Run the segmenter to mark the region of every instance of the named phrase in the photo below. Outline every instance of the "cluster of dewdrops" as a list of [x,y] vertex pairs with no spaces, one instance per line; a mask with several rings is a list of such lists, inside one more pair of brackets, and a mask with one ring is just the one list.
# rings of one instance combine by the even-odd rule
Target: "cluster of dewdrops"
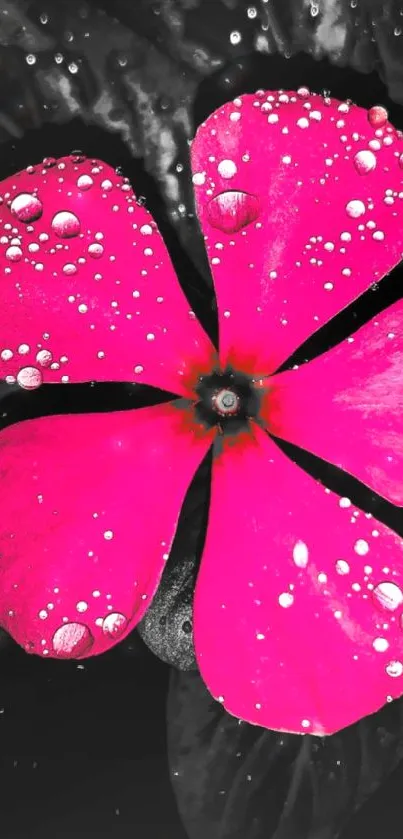
[[[53,254],[66,254],[66,260],[59,270],[68,278],[78,274],[81,266],[95,261],[93,279],[97,285],[103,280],[102,264],[107,258],[112,264],[117,259],[114,253],[107,255],[104,234],[101,230],[86,234],[78,214],[70,210],[61,209],[54,214],[49,229],[41,223],[44,207],[37,186],[31,192],[5,193],[0,200],[0,204],[5,204],[11,212],[11,220],[3,220],[0,241],[5,258],[4,275],[16,275],[15,288],[18,296],[24,304],[21,280],[23,276],[20,263],[30,263],[35,271],[40,274],[46,270],[42,255],[45,250],[47,260]],[[0,360],[7,363],[11,372],[4,377],[8,384],[18,383],[22,388],[32,390],[37,388],[43,383],[45,370],[60,371],[60,382],[65,383],[69,382],[68,367],[69,357],[67,351],[56,358],[51,348],[52,337],[50,330],[42,334],[42,341],[33,346],[26,340],[21,340],[18,346],[3,345],[0,349]],[[76,178],[77,192],[85,193],[96,187],[100,189],[100,199],[110,199],[112,212],[117,212],[121,205],[114,203],[114,191],[118,189],[126,198],[126,209],[129,214],[136,212],[138,202],[134,197],[128,179],[116,179],[113,183],[110,177],[102,177],[102,165],[95,160],[90,171],[80,174],[80,165],[85,159],[77,155]],[[142,284],[147,281],[150,271],[156,272],[162,267],[161,259],[156,255],[153,240],[155,236],[156,225],[143,209],[143,224],[134,222],[132,226],[136,239],[132,244],[142,244],[143,265],[139,271],[137,285],[132,291],[133,310],[126,313],[126,319],[130,320],[141,313],[139,306]],[[157,312],[164,301],[164,295],[155,293],[156,308],[150,319],[150,325],[144,336],[147,344],[154,343],[156,336],[156,325],[163,336],[168,329],[158,323]],[[84,316],[90,313],[88,303],[82,300],[82,292],[67,293],[66,303],[75,306],[78,316]],[[51,158],[45,158],[41,175],[45,177],[48,169],[56,166],[59,173],[58,182],[63,185],[65,163]],[[78,259],[69,258],[70,246],[78,239],[87,243]],[[133,363],[133,373],[137,376],[144,373],[144,360]],[[119,300],[111,300],[110,304],[113,315],[117,317],[120,313]],[[105,359],[105,350],[102,345],[97,348],[96,355],[99,360]],[[36,171],[36,167],[30,166],[26,170],[33,175]],[[116,321],[108,325],[111,331],[116,330]],[[193,310],[188,310],[189,318],[193,320],[195,316]],[[90,330],[96,330],[93,322],[88,324]],[[17,191],[17,180],[12,189]],[[116,287],[122,280],[115,280]],[[16,360],[19,365],[15,371]]]

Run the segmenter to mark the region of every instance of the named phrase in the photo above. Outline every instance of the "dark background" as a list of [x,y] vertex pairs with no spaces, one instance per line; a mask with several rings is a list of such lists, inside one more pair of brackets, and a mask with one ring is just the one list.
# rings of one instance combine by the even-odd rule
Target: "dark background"
[[[159,595],[141,632],[146,642],[165,662],[151,653],[137,632],[105,656],[82,663],[45,661],[29,657],[3,635],[0,641],[0,839],[71,839],[136,837],[143,839],[312,839],[401,837],[403,818],[403,730],[401,701],[324,743],[237,726],[205,693],[195,671],[178,676],[165,661],[192,664],[191,635],[182,629],[186,618],[191,619],[191,592],[198,559],[192,527],[202,527],[197,502],[181,523],[181,531]],[[368,106],[381,103],[388,107],[392,121],[403,128],[403,13],[398,3],[373,0],[269,0],[117,0],[100,2],[0,0],[0,177],[47,156],[58,156],[80,149],[122,168],[157,220],[169,246],[177,271],[200,317],[209,323],[213,305],[209,272],[194,216],[187,144],[197,126],[218,104],[256,87],[290,88],[302,85]],[[24,418],[31,410],[23,399],[7,410],[13,421]],[[36,413],[50,412],[42,402]],[[179,818],[176,799],[187,831]]]

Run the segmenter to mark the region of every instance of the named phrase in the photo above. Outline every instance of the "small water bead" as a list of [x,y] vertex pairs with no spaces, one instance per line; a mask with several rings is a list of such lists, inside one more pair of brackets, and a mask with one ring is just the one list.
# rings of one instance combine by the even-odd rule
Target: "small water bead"
[[366,211],[365,204],[360,200],[354,199],[349,202],[346,206],[346,211],[348,216],[352,218],[358,218],[362,216]]
[[233,45],[237,45],[241,42],[242,38],[241,32],[237,31],[232,31],[230,34],[230,43]]
[[21,249],[19,246],[13,245],[6,250],[6,258],[13,262],[17,262],[21,260],[23,254]]
[[300,568],[306,568],[309,558],[309,554],[307,545],[302,541],[298,540],[294,546],[293,551],[293,560],[296,565]]
[[36,361],[43,367],[48,367],[51,363],[53,359],[52,353],[48,350],[42,350],[37,353],[36,357]]
[[98,242],[94,243],[91,243],[88,247],[88,254],[93,258],[98,259],[102,256],[104,252],[104,248],[103,245]]
[[12,351],[8,349],[4,349],[0,354],[0,358],[4,361],[12,360],[10,359],[13,357],[13,353]]
[[143,235],[151,235],[153,232],[153,230],[150,224],[145,224],[140,227],[140,233]]
[[288,608],[293,605],[294,600],[294,596],[288,592],[284,592],[279,595],[278,601],[280,606],[284,608]]
[[371,108],[368,113],[368,120],[372,127],[376,128],[380,128],[387,122],[388,118],[388,114],[387,110],[383,107],[378,105]]
[[389,647],[389,642],[384,638],[379,637],[374,639],[373,644],[373,648],[378,652],[385,652]]
[[76,236],[80,233],[81,227],[78,217],[70,211],[63,211],[56,213],[52,220],[51,225],[55,234],[61,238],[71,238]]
[[309,127],[309,121],[307,118],[303,117],[297,120],[297,126],[302,129],[305,129]]
[[340,559],[336,561],[336,570],[339,575],[345,575],[349,574],[350,570],[350,566],[347,561],[343,560],[344,559]]
[[32,66],[36,64],[37,59],[35,55],[31,53],[29,54],[27,54],[25,58],[26,62],[29,66]]
[[72,275],[76,274],[78,270],[76,265],[72,263],[66,263],[63,267],[63,273],[69,276]]
[[29,390],[33,390],[39,387],[42,383],[42,374],[40,370],[36,368],[31,366],[26,367],[21,369],[17,375],[17,383],[24,389]]
[[134,368],[134,372],[137,374],[142,374],[140,373],[144,372],[144,367],[141,365],[136,365]]
[[103,535],[104,535],[105,540],[110,540],[112,539],[114,535],[113,531],[109,530],[106,530]]
[[124,631],[126,627],[127,623],[127,619],[122,613],[112,612],[102,621],[102,629],[104,634],[108,635],[112,637],[117,637],[121,635]]
[[386,667],[386,671],[388,675],[394,678],[400,677],[403,673],[403,664],[399,661],[393,660],[388,663]]
[[378,602],[380,606],[389,611],[394,611],[400,607],[403,603],[403,593],[397,584],[385,580],[376,586],[373,591],[373,595]]
[[78,612],[83,613],[88,610],[88,604],[84,601],[80,601],[76,603],[76,608]]
[[192,179],[193,184],[199,186],[203,185],[205,183],[206,177],[205,173],[203,172],[200,172],[193,174]]
[[77,185],[80,190],[85,191],[91,188],[92,187],[94,182],[92,178],[88,175],[82,175],[78,178],[77,182]]
[[236,174],[237,170],[236,165],[234,161],[227,159],[223,159],[218,165],[218,172],[222,178],[226,179],[230,179]]
[[374,170],[376,166],[377,161],[375,156],[373,152],[369,150],[360,150],[354,157],[354,163],[355,167],[359,174],[364,175],[368,174]]
[[101,182],[101,188],[105,191],[109,191],[113,188],[113,184],[111,180],[110,179],[106,179]]
[[10,208],[12,213],[23,223],[28,224],[39,219],[43,213],[43,206],[41,201],[34,195],[27,193],[21,193],[15,197],[11,203]]
[[88,312],[88,306],[85,304],[83,303],[79,305],[78,308],[79,313],[84,314]]

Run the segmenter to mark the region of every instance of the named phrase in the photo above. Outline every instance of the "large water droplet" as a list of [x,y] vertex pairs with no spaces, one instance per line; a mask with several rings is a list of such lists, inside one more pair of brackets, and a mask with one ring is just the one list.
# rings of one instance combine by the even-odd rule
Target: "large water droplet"
[[11,245],[6,251],[6,258],[13,262],[17,262],[21,260],[22,256],[22,251],[20,247],[15,245]]
[[93,186],[93,179],[88,175],[82,175],[78,178],[77,183],[77,185],[80,190],[85,191],[89,189]]
[[244,192],[234,190],[224,192],[218,195],[210,201],[207,207],[207,212],[210,223],[212,226],[226,233],[233,233],[243,228],[258,218],[260,210],[260,203],[257,196]]
[[347,215],[353,218],[358,218],[364,214],[366,209],[364,203],[360,200],[355,199],[347,203],[346,208]]
[[344,559],[340,559],[336,561],[336,570],[339,575],[347,575],[350,571],[350,567],[347,561],[343,560]]
[[18,219],[20,221],[26,224],[33,222],[40,218],[43,212],[43,206],[41,201],[34,195],[27,193],[21,193],[14,198],[10,207],[11,211]]
[[388,111],[383,107],[378,105],[371,108],[368,113],[368,119],[370,123],[374,128],[378,128],[383,126],[387,122],[388,118]]
[[372,151],[368,150],[361,150],[355,155],[354,159],[354,163],[355,167],[359,174],[363,175],[368,174],[374,170],[376,166],[377,161],[375,155]]
[[119,637],[125,630],[127,623],[127,619],[123,614],[119,613],[110,613],[103,621],[102,628],[104,633],[113,637]]
[[306,568],[309,559],[308,546],[302,541],[300,540],[295,543],[293,550],[293,560],[297,567],[302,568]]
[[386,671],[388,675],[395,678],[400,677],[403,673],[403,665],[400,661],[394,660],[390,661],[386,667]]
[[222,178],[229,179],[235,175],[237,171],[237,167],[234,161],[227,159],[223,159],[225,160],[220,161],[218,165],[218,172]]
[[71,238],[77,236],[80,232],[81,227],[78,217],[70,211],[62,211],[55,214],[52,221],[52,228],[55,234],[61,238]]
[[28,366],[21,369],[17,375],[17,383],[24,389],[33,390],[39,387],[42,383],[42,374],[40,370],[32,366]]
[[98,243],[93,243],[89,245],[88,250],[89,255],[93,258],[97,259],[101,257],[104,253],[104,249],[103,245],[97,242]]
[[397,584],[388,581],[384,581],[376,586],[373,591],[373,595],[382,607],[390,611],[394,611],[402,605],[403,601],[403,593]]
[[93,638],[88,627],[76,622],[67,623],[59,628],[54,634],[52,643],[54,650],[58,656],[66,658],[74,658],[79,657],[89,650],[93,643]]
[[43,367],[49,367],[53,359],[52,353],[48,350],[42,350],[37,353],[36,358],[37,362]]

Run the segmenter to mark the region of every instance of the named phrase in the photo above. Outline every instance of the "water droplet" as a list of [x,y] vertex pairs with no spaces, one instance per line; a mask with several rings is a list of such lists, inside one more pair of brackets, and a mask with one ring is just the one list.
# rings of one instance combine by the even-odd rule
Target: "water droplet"
[[54,650],[58,656],[68,658],[76,658],[81,656],[90,649],[93,643],[93,638],[89,629],[82,624],[74,622],[63,624],[55,633],[52,642]]
[[388,663],[386,667],[386,671],[388,675],[394,678],[402,676],[403,670],[403,664],[399,661],[393,660]]
[[369,546],[367,542],[366,541],[362,539],[358,539],[355,544],[354,547],[355,552],[360,556],[363,556],[367,554],[369,550]]
[[14,198],[10,207],[11,211],[18,219],[20,221],[27,224],[37,220],[42,216],[43,210],[42,202],[34,195],[27,193],[21,193]]
[[348,215],[352,218],[358,218],[364,214],[366,209],[364,203],[360,200],[351,200],[346,206],[346,211]]
[[88,251],[89,255],[93,258],[98,259],[102,256],[104,252],[104,248],[102,244],[95,242],[97,243],[93,243],[88,246]]
[[63,267],[63,273],[69,276],[72,275],[76,274],[78,270],[76,265],[72,263],[66,263]]
[[389,642],[384,638],[378,637],[374,639],[373,644],[374,649],[378,652],[384,652],[388,649],[389,645]]
[[36,357],[36,361],[43,367],[48,367],[51,363],[53,359],[52,353],[50,351],[46,350],[42,350],[37,353]]
[[101,182],[101,188],[105,191],[109,191],[113,188],[113,184],[111,180],[110,179],[106,179]]
[[4,361],[12,360],[10,359],[13,357],[13,353],[12,351],[8,349],[4,349],[0,354],[0,358]]
[[104,633],[113,637],[119,637],[125,630],[127,623],[127,619],[123,614],[115,612],[116,613],[111,613],[105,617],[102,624],[102,628]]
[[89,189],[93,186],[93,179],[88,175],[82,175],[78,178],[77,183],[77,185],[80,190],[85,191]]
[[232,31],[230,34],[230,41],[232,45],[237,45],[241,42],[242,38],[241,33],[238,31]]
[[260,210],[260,204],[257,196],[244,192],[234,190],[221,193],[211,200],[207,207],[207,212],[209,221],[212,226],[226,233],[233,233],[247,226],[258,218]]
[[104,535],[105,540],[111,540],[113,537],[113,531],[109,530],[108,530],[106,531],[105,531],[103,535]]
[[76,603],[76,608],[78,612],[83,613],[88,610],[88,604],[84,601],[80,601]]
[[394,611],[402,605],[403,601],[403,593],[397,584],[388,581],[384,581],[376,586],[373,591],[373,595],[382,607],[390,611]]
[[309,127],[309,121],[307,118],[303,117],[302,117],[297,120],[297,126],[302,129],[305,129]]
[[39,387],[42,383],[42,374],[40,370],[32,366],[28,366],[21,369],[17,375],[17,383],[24,389],[33,390]]
[[350,571],[350,567],[347,561],[343,560],[344,559],[340,559],[336,561],[336,570],[339,575],[345,575],[349,573]]
[[294,600],[294,596],[288,592],[285,592],[281,593],[278,599],[279,604],[284,608],[288,608],[293,605]]
[[51,226],[55,234],[61,238],[71,238],[76,236],[80,233],[81,227],[78,217],[70,211],[63,211],[56,213],[52,220]]
[[204,184],[205,182],[206,177],[204,172],[199,172],[194,174],[193,173],[192,180],[193,184],[199,186]]
[[30,66],[36,65],[35,64],[37,60],[36,56],[33,54],[27,54],[25,59],[27,64]]
[[151,235],[153,231],[151,225],[147,224],[145,224],[140,227],[140,233],[143,235]]
[[6,258],[13,262],[17,262],[21,260],[22,256],[22,251],[20,247],[15,245],[13,245],[6,249]]
[[307,545],[303,541],[299,540],[295,543],[293,550],[293,560],[297,567],[302,568],[306,568],[309,558],[309,554]]
[[236,165],[234,161],[227,159],[223,159],[218,165],[218,172],[222,178],[226,179],[230,179],[236,174],[237,170]]
[[354,157],[354,163],[355,167],[359,174],[363,175],[368,174],[374,170],[376,166],[377,161],[375,155],[372,151],[368,150],[360,150]]
[[136,365],[134,368],[134,372],[137,374],[139,374],[143,372],[144,371],[144,367],[141,365]]
[[378,105],[371,108],[368,113],[368,119],[370,123],[374,128],[378,128],[382,126],[387,122],[388,118],[388,114],[387,110],[383,107]]

